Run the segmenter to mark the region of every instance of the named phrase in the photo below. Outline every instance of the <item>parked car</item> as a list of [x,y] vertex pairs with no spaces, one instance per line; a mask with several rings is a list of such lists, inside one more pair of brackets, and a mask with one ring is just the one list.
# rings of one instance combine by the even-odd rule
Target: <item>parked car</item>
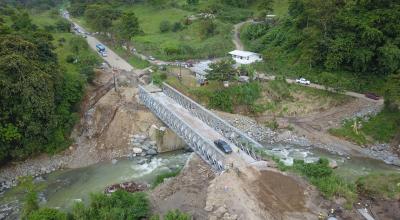
[[214,143],[217,147],[219,149],[225,153],[225,154],[229,154],[232,153],[232,150],[228,143],[227,143],[224,141],[220,139],[216,140],[215,139]]
[[310,81],[305,79],[306,78],[298,78],[300,79],[296,79],[296,83],[302,84],[305,85],[310,85]]
[[379,96],[373,93],[365,93],[365,95],[364,93],[365,97],[375,100],[379,100],[381,98]]

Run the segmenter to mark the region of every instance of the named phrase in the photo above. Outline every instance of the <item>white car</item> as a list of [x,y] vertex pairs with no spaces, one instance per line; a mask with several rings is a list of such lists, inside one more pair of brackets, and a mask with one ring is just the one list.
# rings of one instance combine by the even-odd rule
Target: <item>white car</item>
[[101,52],[101,56],[103,57],[107,57],[107,53],[105,52]]
[[310,81],[305,79],[306,78],[298,78],[300,79],[296,79],[296,83],[302,84],[305,85],[310,85]]

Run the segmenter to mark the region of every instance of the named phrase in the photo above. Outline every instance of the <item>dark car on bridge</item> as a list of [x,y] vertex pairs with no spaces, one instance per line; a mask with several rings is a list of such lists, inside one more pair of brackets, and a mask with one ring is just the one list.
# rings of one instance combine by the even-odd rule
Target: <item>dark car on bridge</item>
[[218,139],[219,140],[215,140],[214,143],[218,148],[219,149],[225,153],[225,154],[229,154],[232,153],[232,150],[228,143],[225,142],[225,141]]

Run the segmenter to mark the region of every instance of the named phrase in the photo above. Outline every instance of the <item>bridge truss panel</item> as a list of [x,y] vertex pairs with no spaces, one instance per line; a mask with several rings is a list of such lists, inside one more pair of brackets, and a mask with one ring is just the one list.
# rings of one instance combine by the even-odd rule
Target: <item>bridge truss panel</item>
[[225,168],[225,160],[221,153],[214,148],[214,144],[209,140],[203,137],[194,130],[183,120],[176,114],[168,109],[166,106],[164,106],[158,101],[143,87],[139,85],[139,96],[141,101],[154,113],[170,128],[180,137],[205,161],[217,172],[222,172]]
[[194,101],[188,97],[184,95],[169,85],[163,82],[163,92],[172,99],[190,112],[194,116],[198,118],[229,140],[255,160],[260,160],[259,153],[263,149],[262,145],[257,142],[244,133],[237,129],[221,118]]

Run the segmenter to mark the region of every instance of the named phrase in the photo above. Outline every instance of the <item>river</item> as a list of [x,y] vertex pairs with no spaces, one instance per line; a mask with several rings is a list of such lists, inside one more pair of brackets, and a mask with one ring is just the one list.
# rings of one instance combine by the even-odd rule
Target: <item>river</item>
[[[190,153],[179,151],[179,152],[164,154],[152,158],[151,161],[144,163],[143,158],[125,159],[103,162],[83,168],[59,170],[44,176],[35,179],[35,182],[40,183],[43,187],[39,194],[40,202],[41,206],[57,208],[64,210],[70,209],[73,203],[77,201],[88,202],[90,193],[103,191],[105,187],[117,183],[132,181],[151,184],[155,180],[156,176],[162,173],[182,168],[189,157]],[[18,211],[23,194],[12,189],[3,194],[0,200],[0,219],[3,219],[2,214],[8,213],[7,219],[18,219]],[[7,210],[11,208],[14,210]]]
[[[67,210],[71,208],[72,204],[77,201],[87,202],[91,192],[102,192],[106,186],[118,183],[129,181],[143,182],[151,184],[158,174],[183,167],[191,153],[181,152],[172,153],[159,155],[144,163],[143,158],[126,159],[122,159],[112,162],[111,161],[103,162],[83,168],[60,170],[38,178],[35,181],[43,184],[44,188],[40,193],[40,206],[59,208],[63,210]],[[302,159],[308,162],[316,161],[320,157],[328,158],[337,162],[338,168],[334,170],[337,174],[349,180],[354,180],[360,176],[368,174],[372,172],[400,172],[400,168],[388,165],[378,160],[357,157],[349,158],[332,154],[328,152],[311,147],[305,147],[293,145],[276,144],[272,145],[266,145],[269,153],[278,157],[287,164],[291,164],[294,159]],[[0,220],[2,214],[8,212],[12,213],[6,219],[16,219],[18,215],[18,207],[23,194],[10,190],[4,194],[0,200]],[[13,211],[3,211],[12,206]]]

